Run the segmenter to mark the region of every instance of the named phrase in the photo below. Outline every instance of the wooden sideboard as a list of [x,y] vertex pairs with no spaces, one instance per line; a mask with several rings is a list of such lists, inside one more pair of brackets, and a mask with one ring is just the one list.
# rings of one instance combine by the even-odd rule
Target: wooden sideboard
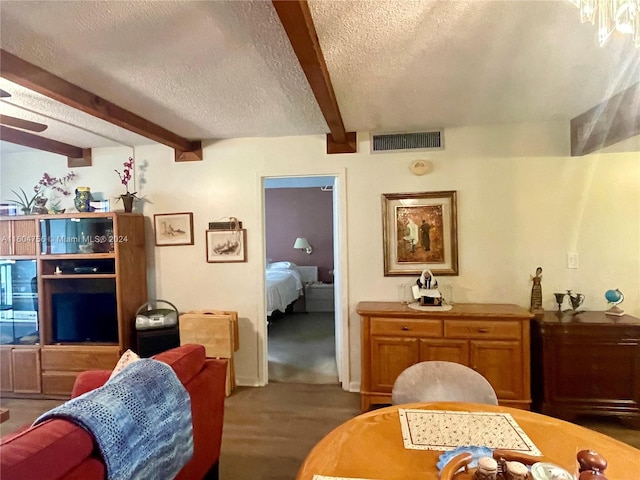
[[405,368],[422,361],[435,360],[451,361],[469,366],[487,378],[496,392],[500,405],[529,409],[531,404],[530,385],[530,323],[532,316],[525,308],[508,304],[455,304],[450,311],[421,311],[397,302],[360,302],[356,308],[361,320],[361,409],[366,412],[372,404],[390,404],[393,382]]
[[540,408],[543,413],[570,420],[580,414],[614,415],[629,420],[635,427],[640,427],[640,319],[627,315],[619,317],[606,315],[602,312],[590,311],[574,315],[552,312],[536,315],[532,328],[532,348],[536,353],[533,358],[533,369],[542,374],[537,382],[534,376],[534,397],[541,402]]

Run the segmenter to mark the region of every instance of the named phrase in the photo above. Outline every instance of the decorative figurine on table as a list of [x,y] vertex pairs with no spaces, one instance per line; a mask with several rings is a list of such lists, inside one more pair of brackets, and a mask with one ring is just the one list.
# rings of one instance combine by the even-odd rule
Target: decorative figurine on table
[[498,470],[498,462],[494,459],[490,457],[481,457],[478,461],[477,469],[474,474],[473,480],[497,480]]
[[613,290],[607,290],[605,294],[605,298],[609,303],[612,306],[604,312],[607,315],[620,316],[624,315],[624,311],[617,306],[624,300],[624,294],[618,289]]
[[420,306],[442,306],[442,297],[438,289],[438,283],[431,271],[428,269],[423,270],[421,275],[412,289],[414,299],[418,300]]
[[596,452],[591,450],[581,450],[576,454],[579,470],[579,480],[607,480],[604,473],[608,465],[608,463],[606,459]]
[[531,293],[531,306],[530,311],[533,313],[543,313],[542,304],[542,288],[541,284],[542,276],[542,267],[538,267],[536,270],[536,275],[531,277],[533,283]]

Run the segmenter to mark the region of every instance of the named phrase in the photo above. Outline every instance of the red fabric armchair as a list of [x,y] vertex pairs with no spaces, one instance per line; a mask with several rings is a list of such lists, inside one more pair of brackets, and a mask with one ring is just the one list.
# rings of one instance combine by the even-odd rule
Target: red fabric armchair
[[[73,423],[62,419],[52,419],[31,428],[27,427],[0,439],[0,479],[5,480],[105,480],[106,468],[90,434]],[[194,441],[194,456],[177,475],[176,480],[217,479],[222,436],[227,360],[206,359],[204,347],[200,345],[184,345],[152,357],[170,365],[190,395],[191,403]],[[72,398],[103,385],[110,375],[110,371],[99,370],[83,372],[77,378],[73,389]]]

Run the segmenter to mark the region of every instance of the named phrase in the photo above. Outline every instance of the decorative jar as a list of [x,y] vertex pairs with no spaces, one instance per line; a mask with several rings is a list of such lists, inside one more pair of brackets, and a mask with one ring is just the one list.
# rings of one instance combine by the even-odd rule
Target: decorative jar
[[87,212],[91,210],[90,202],[92,198],[91,196],[90,187],[77,187],[75,191],[75,195],[74,204],[78,212]]

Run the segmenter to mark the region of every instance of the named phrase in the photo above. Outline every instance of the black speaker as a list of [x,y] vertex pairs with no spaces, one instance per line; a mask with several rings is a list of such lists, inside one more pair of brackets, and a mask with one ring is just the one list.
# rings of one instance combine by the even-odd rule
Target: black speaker
[[136,353],[141,357],[147,358],[172,348],[180,347],[179,331],[178,326],[168,328],[141,330],[136,331],[137,339],[137,348]]

